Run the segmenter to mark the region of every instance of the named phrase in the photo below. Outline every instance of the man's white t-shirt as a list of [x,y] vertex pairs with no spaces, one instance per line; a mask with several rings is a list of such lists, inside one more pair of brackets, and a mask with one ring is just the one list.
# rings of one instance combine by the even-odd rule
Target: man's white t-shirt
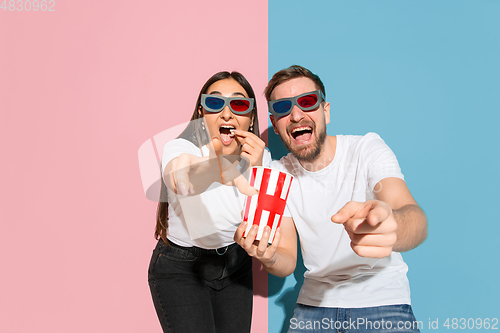
[[406,274],[408,269],[399,253],[394,252],[388,257],[381,259],[363,258],[354,253],[350,245],[350,239],[343,226],[332,222],[331,217],[349,201],[363,202],[374,198],[372,192],[376,184],[384,178],[393,177],[404,179],[397,160],[393,152],[377,134],[369,133],[364,136],[337,136],[336,152],[333,161],[320,171],[310,172],[303,168],[295,157],[289,154],[278,161],[273,161],[270,166],[290,173],[294,176],[287,203],[287,208],[292,216],[299,235],[304,264],[306,268],[305,277],[297,302],[306,305],[326,307],[356,308],[400,304],[410,304],[410,293],[409,284]]
[[[198,195],[188,196],[179,195],[168,189],[167,192],[169,205],[168,210],[168,221],[167,238],[176,244],[187,247],[194,246],[209,249],[220,248],[234,243],[234,233],[242,220],[241,214],[246,196],[242,194],[233,186],[225,186],[218,182],[213,182],[206,191]],[[168,162],[184,153],[190,154],[200,157],[209,156],[208,146],[198,147],[188,140],[179,138],[170,141],[165,145],[162,157],[162,175]],[[263,166],[268,166],[271,161],[271,154],[265,148],[263,158]],[[242,167],[244,162],[238,164],[238,169],[243,173]]]

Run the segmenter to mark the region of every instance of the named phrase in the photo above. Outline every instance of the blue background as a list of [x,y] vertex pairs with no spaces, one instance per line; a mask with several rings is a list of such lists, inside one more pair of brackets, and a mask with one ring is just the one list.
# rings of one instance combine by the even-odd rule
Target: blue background
[[[423,332],[437,332],[429,327],[429,321],[439,320],[439,330],[445,330],[444,324],[447,318],[472,318],[500,318],[500,307],[497,300],[500,295],[499,282],[500,227],[498,203],[500,185],[499,168],[498,128],[500,104],[500,1],[477,0],[473,1],[451,0],[310,1],[269,0],[269,78],[277,71],[293,64],[305,66],[320,76],[324,82],[331,107],[331,122],[328,127],[328,135],[378,133],[395,152],[410,190],[427,215],[429,224],[428,238],[421,246],[402,255],[408,265],[413,309],[418,320],[423,322]],[[285,279],[269,276],[269,332],[286,332],[302,279],[304,268],[299,266],[295,274]],[[270,128],[269,143],[274,159],[286,153],[279,139]]]

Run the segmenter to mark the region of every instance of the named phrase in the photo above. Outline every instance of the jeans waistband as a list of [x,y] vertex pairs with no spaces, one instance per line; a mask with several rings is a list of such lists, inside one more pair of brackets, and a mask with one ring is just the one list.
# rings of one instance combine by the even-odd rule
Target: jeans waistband
[[215,249],[206,249],[194,246],[190,247],[185,247],[178,245],[167,239],[169,245],[175,248],[179,248],[190,252],[197,256],[202,255],[224,255],[227,251],[232,249],[239,244],[235,243],[234,243],[228,246],[223,247]]

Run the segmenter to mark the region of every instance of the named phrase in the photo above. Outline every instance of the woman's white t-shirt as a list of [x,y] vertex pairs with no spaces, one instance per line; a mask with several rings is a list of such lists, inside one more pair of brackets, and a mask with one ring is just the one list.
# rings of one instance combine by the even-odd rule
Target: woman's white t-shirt
[[[218,182],[213,182],[206,191],[198,195],[188,196],[177,195],[167,188],[169,206],[168,211],[168,221],[167,238],[178,245],[189,247],[194,246],[209,249],[220,248],[234,243],[234,233],[242,220],[241,215],[245,198],[234,186],[225,186]],[[184,153],[190,154],[200,157],[209,156],[208,146],[198,147],[188,140],[179,138],[170,141],[165,145],[162,157],[162,174],[168,162]],[[263,158],[263,166],[268,166],[271,161],[271,154],[265,148]],[[237,166],[243,173],[241,169],[244,162]]]

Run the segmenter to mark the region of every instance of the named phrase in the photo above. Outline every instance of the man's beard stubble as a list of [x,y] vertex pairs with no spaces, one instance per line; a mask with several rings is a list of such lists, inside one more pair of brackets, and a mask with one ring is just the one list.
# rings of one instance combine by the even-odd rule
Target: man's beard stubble
[[[288,140],[284,140],[283,136],[280,134],[281,139],[286,148],[287,148],[298,161],[303,162],[312,162],[318,157],[321,152],[327,136],[326,130],[326,126],[323,126],[322,130],[318,134],[316,141],[312,146],[310,145],[300,149],[292,149],[288,141],[289,137],[285,138]],[[316,127],[314,123],[312,127],[313,129],[313,133],[316,133]],[[288,132],[287,130],[287,135],[289,135]]]

